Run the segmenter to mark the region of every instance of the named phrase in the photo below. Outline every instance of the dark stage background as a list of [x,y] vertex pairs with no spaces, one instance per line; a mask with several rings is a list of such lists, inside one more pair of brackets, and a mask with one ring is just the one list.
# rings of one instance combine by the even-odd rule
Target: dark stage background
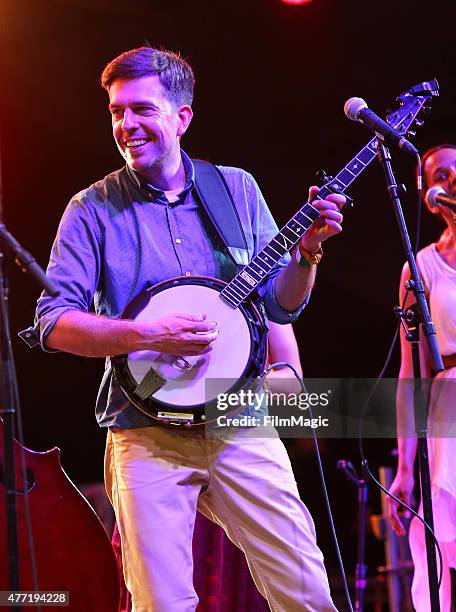
[[[394,105],[395,97],[415,83],[437,77],[442,91],[415,142],[421,151],[441,141],[456,142],[455,91],[454,1],[419,2],[410,0],[375,2],[356,0],[317,0],[298,8],[273,0],[134,0],[0,0],[1,115],[0,132],[4,221],[17,238],[45,266],[61,214],[71,195],[122,164],[111,137],[106,95],[96,83],[104,64],[121,51],[146,43],[181,50],[197,71],[195,119],[182,144],[190,154],[228,165],[242,166],[255,175],[280,226],[306,198],[307,187],[315,181],[315,172],[322,167],[335,175],[371,137],[367,130],[345,119],[342,108],[347,98],[361,95],[379,115]],[[350,190],[356,208],[346,216],[343,235],[328,242],[311,303],[296,326],[305,374],[317,377],[375,377],[381,369],[396,325],[393,313],[403,255],[393,211],[387,198],[381,169],[375,162]],[[27,445],[40,451],[57,444],[62,450],[62,462],[70,477],[78,483],[101,480],[104,436],[95,423],[93,408],[103,361],[31,351],[16,337],[14,341]],[[339,457],[350,458],[359,466],[355,440],[324,440],[322,447],[336,522],[348,571],[353,573],[356,535],[356,491],[334,468]],[[315,514],[319,539],[336,580],[335,557],[316,473],[316,463],[310,442],[287,441],[304,500]],[[9,264],[12,335],[32,322],[38,288],[12,264]],[[413,164],[393,152],[396,176],[410,187],[404,205],[410,228],[414,228],[416,207],[413,186]],[[393,463],[390,454],[395,442],[372,440],[366,446],[373,465]],[[383,560],[381,545],[368,536],[368,558],[371,574]],[[438,226],[426,215],[423,244],[437,237]],[[371,488],[371,510],[378,511],[379,495]],[[394,376],[399,365],[397,352],[387,373]]]

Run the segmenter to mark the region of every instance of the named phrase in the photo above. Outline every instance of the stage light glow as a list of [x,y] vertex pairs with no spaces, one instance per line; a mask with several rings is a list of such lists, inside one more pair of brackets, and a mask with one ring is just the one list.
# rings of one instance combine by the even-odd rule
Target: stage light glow
[[303,5],[311,2],[311,0],[280,0],[285,4],[298,6],[299,5]]

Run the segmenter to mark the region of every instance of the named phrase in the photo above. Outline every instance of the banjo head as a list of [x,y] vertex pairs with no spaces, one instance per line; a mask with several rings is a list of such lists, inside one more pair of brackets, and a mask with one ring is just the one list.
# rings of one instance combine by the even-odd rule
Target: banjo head
[[220,280],[201,277],[180,277],[157,285],[140,294],[128,305],[121,317],[137,321],[152,321],[172,313],[193,314],[206,314],[208,319],[216,321],[219,331],[218,337],[211,345],[213,351],[201,356],[176,356],[147,350],[135,352],[112,358],[114,373],[123,391],[134,405],[149,416],[164,423],[205,424],[205,406],[214,406],[220,393],[237,393],[245,384],[245,380],[255,378],[263,371],[267,354],[267,327],[261,313],[252,301],[233,309],[219,294],[227,284]]

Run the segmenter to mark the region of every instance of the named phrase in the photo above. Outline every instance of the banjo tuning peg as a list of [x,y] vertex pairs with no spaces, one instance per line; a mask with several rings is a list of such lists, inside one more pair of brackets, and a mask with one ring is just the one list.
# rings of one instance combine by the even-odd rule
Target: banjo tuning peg
[[321,169],[322,170],[317,171],[316,175],[319,182],[324,185],[325,184],[329,182],[333,179],[333,177],[326,174],[325,170]]

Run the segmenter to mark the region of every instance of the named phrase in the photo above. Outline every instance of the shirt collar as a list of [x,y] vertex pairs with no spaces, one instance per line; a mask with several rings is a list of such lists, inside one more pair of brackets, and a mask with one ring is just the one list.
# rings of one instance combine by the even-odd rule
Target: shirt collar
[[[166,197],[163,190],[156,187],[149,183],[135,171],[127,164],[126,169],[127,173],[130,178],[147,198],[153,200],[159,199],[166,200]],[[181,155],[186,175],[186,182],[184,187],[179,195],[179,201],[183,201],[187,195],[194,187],[195,175],[195,171],[193,163],[189,156],[181,149]]]

